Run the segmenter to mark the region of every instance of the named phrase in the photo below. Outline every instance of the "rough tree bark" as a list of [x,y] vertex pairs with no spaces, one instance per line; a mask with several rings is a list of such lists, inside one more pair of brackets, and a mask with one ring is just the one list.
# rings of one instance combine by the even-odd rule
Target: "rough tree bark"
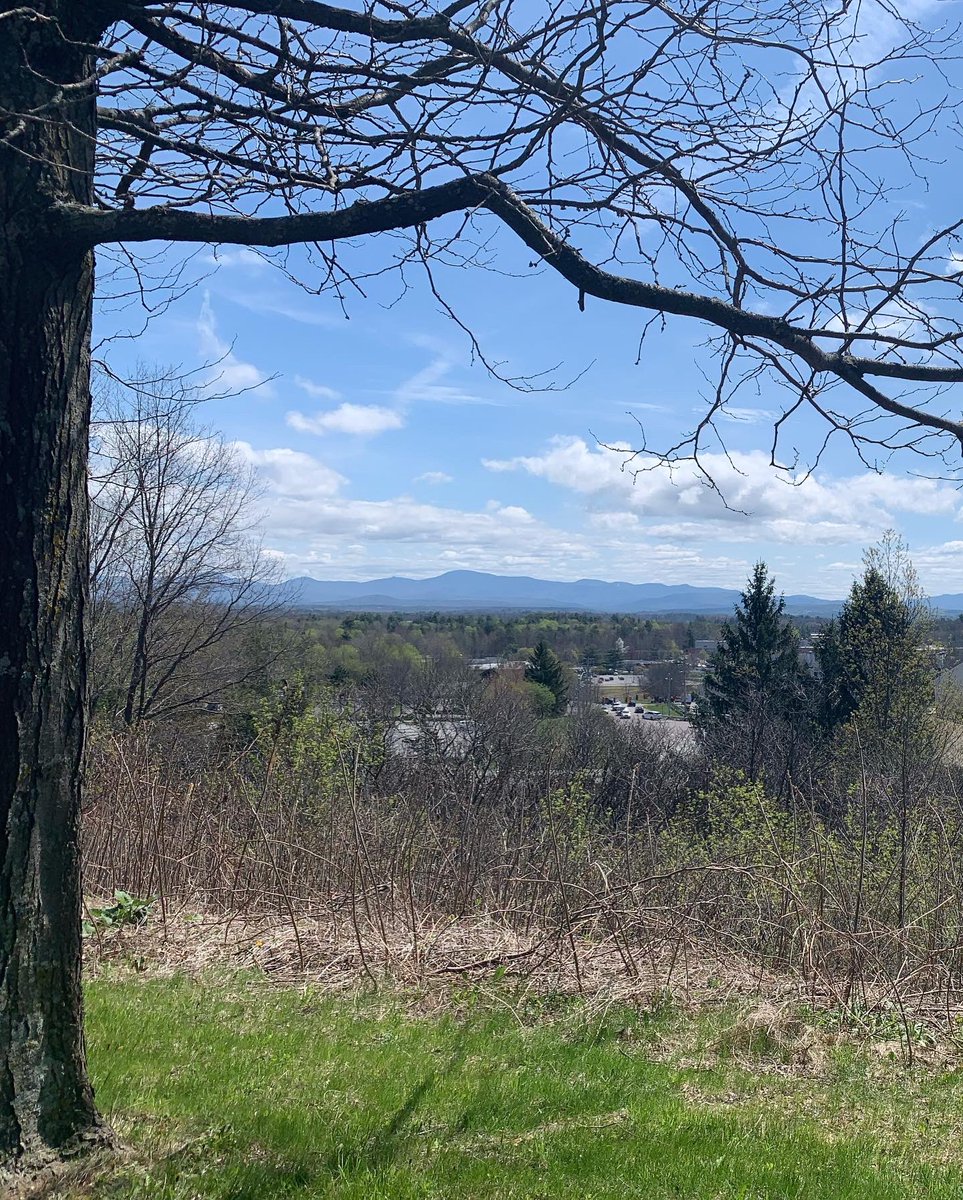
[[[0,1161],[36,1162],[102,1135],[86,1073],[80,980],[81,896],[78,831],[86,704],[86,668],[83,630],[87,590],[87,509],[86,476],[93,271],[93,253],[67,245],[47,212],[60,200],[91,203],[95,115],[93,89],[83,85],[93,62],[80,42],[93,31],[83,28],[69,0],[53,0],[31,13],[0,2],[0,1145]],[[20,120],[15,148],[8,137]]]

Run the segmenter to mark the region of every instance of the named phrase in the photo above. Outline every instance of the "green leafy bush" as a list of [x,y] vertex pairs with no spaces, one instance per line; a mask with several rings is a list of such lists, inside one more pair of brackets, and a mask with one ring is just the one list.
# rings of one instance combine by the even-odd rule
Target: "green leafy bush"
[[155,902],[154,898],[136,897],[120,889],[115,889],[113,895],[113,903],[101,908],[93,908],[89,910],[90,917],[82,923],[84,936],[91,936],[97,928],[114,928],[124,926],[140,926],[146,923]]

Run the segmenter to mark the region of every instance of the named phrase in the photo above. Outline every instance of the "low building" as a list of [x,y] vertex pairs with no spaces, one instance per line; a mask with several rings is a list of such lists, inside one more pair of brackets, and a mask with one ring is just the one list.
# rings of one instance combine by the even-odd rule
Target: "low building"
[[801,664],[811,669],[815,669],[817,662],[815,650],[814,646],[810,644],[801,644],[798,648],[798,659]]
[[468,665],[470,669],[486,673],[497,671],[501,664],[499,658],[477,658],[469,660]]
[[523,678],[528,664],[522,660],[513,660],[490,657],[471,659],[468,663],[469,669],[488,675],[497,673],[512,678]]

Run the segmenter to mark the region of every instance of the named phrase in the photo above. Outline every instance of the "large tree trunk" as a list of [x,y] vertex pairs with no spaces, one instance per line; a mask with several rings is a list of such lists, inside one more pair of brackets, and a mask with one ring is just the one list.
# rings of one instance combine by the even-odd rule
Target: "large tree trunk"
[[71,0],[45,0],[31,10],[0,0],[0,1162],[23,1165],[67,1152],[101,1134],[86,1070],[82,1028],[79,822],[86,705],[86,666],[83,631],[87,590],[87,451],[93,256],[64,242],[48,212],[59,199],[92,200],[94,110],[92,88],[62,94],[56,84],[83,81],[92,69],[87,53],[70,40],[86,36]]

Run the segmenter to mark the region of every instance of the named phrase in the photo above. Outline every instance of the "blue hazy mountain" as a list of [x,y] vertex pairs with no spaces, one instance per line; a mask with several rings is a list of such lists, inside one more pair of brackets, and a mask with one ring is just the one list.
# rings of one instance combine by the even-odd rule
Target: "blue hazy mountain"
[[[407,610],[489,611],[498,609],[638,613],[730,614],[741,594],[736,590],[678,584],[609,582],[601,580],[553,581],[524,576],[508,576],[470,571],[451,571],[429,579],[413,579],[397,576],[366,581],[323,581],[304,576],[278,585],[282,599],[292,606],[310,608],[326,607],[368,611]],[[786,596],[787,611],[799,615],[829,616],[838,610],[841,601],[802,595]],[[963,596],[933,598],[959,601],[963,610]]]
[[[366,581],[320,581],[306,576],[277,585],[278,597],[291,606],[310,608],[327,607],[361,611],[447,610],[452,611],[514,610],[581,611],[658,614],[672,613],[729,615],[741,596],[738,590],[677,584],[612,582],[595,579],[553,581],[524,576],[508,576],[472,571],[452,571],[425,580],[396,576]],[[786,596],[786,610],[793,615],[831,616],[838,611],[843,601],[796,594]],[[963,614],[963,594],[945,594],[930,597],[932,610],[945,615]]]

